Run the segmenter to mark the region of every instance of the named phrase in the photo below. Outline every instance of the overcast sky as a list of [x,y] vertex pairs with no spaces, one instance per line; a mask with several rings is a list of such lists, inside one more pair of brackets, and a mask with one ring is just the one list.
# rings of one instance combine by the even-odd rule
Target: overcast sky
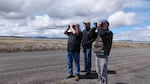
[[110,28],[114,33],[114,40],[124,40],[145,41],[150,41],[150,16],[149,18],[150,12],[150,1],[148,0],[1,0],[0,3],[0,36],[42,36],[53,37],[66,37],[63,33],[64,29],[66,28],[68,24],[73,23],[79,23],[81,26],[82,31],[83,29],[83,21],[91,21],[91,27],[94,21],[95,22],[100,20],[107,19],[110,23]]

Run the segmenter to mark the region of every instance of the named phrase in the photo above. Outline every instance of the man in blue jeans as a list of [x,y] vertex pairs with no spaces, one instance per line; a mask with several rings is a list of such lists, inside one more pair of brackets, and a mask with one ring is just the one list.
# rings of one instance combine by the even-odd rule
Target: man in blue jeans
[[[69,75],[67,78],[71,78],[74,77],[73,74],[73,60],[74,60],[76,68],[75,76],[75,80],[78,81],[79,80],[80,70],[80,47],[82,36],[82,34],[80,30],[80,26],[77,24],[75,25],[69,25],[68,28],[64,31],[64,35],[65,33],[68,37],[67,50],[67,67]],[[68,32],[69,29],[71,29],[71,32]]]
[[82,33],[83,37],[82,35],[82,44],[84,56],[84,70],[81,72],[86,72],[86,75],[89,75],[91,73],[91,69],[92,61],[91,63],[92,55],[92,44],[95,39],[94,38],[95,28],[90,28],[90,22],[84,22],[85,28]]

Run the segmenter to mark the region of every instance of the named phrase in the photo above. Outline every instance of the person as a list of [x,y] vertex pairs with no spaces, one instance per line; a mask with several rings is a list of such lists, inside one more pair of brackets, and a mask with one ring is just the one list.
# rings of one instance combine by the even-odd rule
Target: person
[[98,34],[96,40],[95,39],[94,49],[93,49],[96,55],[96,60],[95,58],[96,64],[96,71],[98,75],[98,78],[99,84],[107,84],[107,80],[108,80],[107,76],[107,72],[108,58],[111,48],[112,44],[113,35],[112,31],[109,30],[109,22],[106,20],[103,21],[98,23],[97,26]]
[[[74,60],[76,68],[75,75],[75,79],[77,82],[80,78],[79,79],[80,71],[80,46],[82,38],[82,33],[81,33],[79,24],[74,25],[73,23],[73,25],[69,25],[68,27],[64,32],[64,34],[68,36],[67,49],[67,67],[69,75],[67,78],[67,79],[70,78],[74,77],[73,74],[73,60]],[[68,32],[69,29],[71,29],[71,32]]]
[[91,69],[92,61],[91,62],[92,56],[92,43],[93,43],[95,39],[94,38],[95,28],[90,28],[90,22],[84,22],[85,28],[82,33],[83,35],[82,39],[82,43],[84,58],[84,70],[82,70],[82,72],[86,72],[86,75],[89,75],[91,73]]

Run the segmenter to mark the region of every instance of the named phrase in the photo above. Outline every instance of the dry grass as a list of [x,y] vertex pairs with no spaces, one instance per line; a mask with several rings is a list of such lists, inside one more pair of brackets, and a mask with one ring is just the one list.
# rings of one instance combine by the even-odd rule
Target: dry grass
[[[9,37],[5,38],[4,37],[2,38],[1,36],[0,41],[0,52],[11,52],[26,51],[34,51],[41,50],[39,51],[44,50],[64,50],[62,49],[66,50],[67,42],[67,40],[65,39],[40,39],[24,38],[7,38]],[[143,47],[150,47],[150,43],[133,43],[129,42],[131,43],[127,42],[114,42],[113,44],[113,48],[129,48],[134,47],[138,48]]]
[[39,39],[23,38],[0,38],[0,52],[7,52],[22,51],[29,51],[44,50],[55,50],[62,49],[66,49],[66,40],[58,39]]
[[143,43],[129,42],[113,42],[113,46],[111,47],[116,48],[141,48],[146,47],[150,48],[150,43]]

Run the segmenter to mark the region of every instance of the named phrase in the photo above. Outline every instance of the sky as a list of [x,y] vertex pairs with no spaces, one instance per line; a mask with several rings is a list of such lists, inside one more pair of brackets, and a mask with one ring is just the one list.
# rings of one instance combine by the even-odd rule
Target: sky
[[35,37],[40,36],[52,38],[66,38],[66,37],[63,33],[65,29],[66,29],[68,24],[76,23],[80,24],[81,30],[85,29],[84,28],[83,22],[86,21],[90,21],[91,23],[91,28],[93,25],[93,23],[102,20],[107,19],[110,23],[110,29],[114,34],[113,40],[123,40],[144,41],[150,41],[150,16],[149,18],[150,12],[150,0],[1,0],[0,3],[0,36],[16,36]]

